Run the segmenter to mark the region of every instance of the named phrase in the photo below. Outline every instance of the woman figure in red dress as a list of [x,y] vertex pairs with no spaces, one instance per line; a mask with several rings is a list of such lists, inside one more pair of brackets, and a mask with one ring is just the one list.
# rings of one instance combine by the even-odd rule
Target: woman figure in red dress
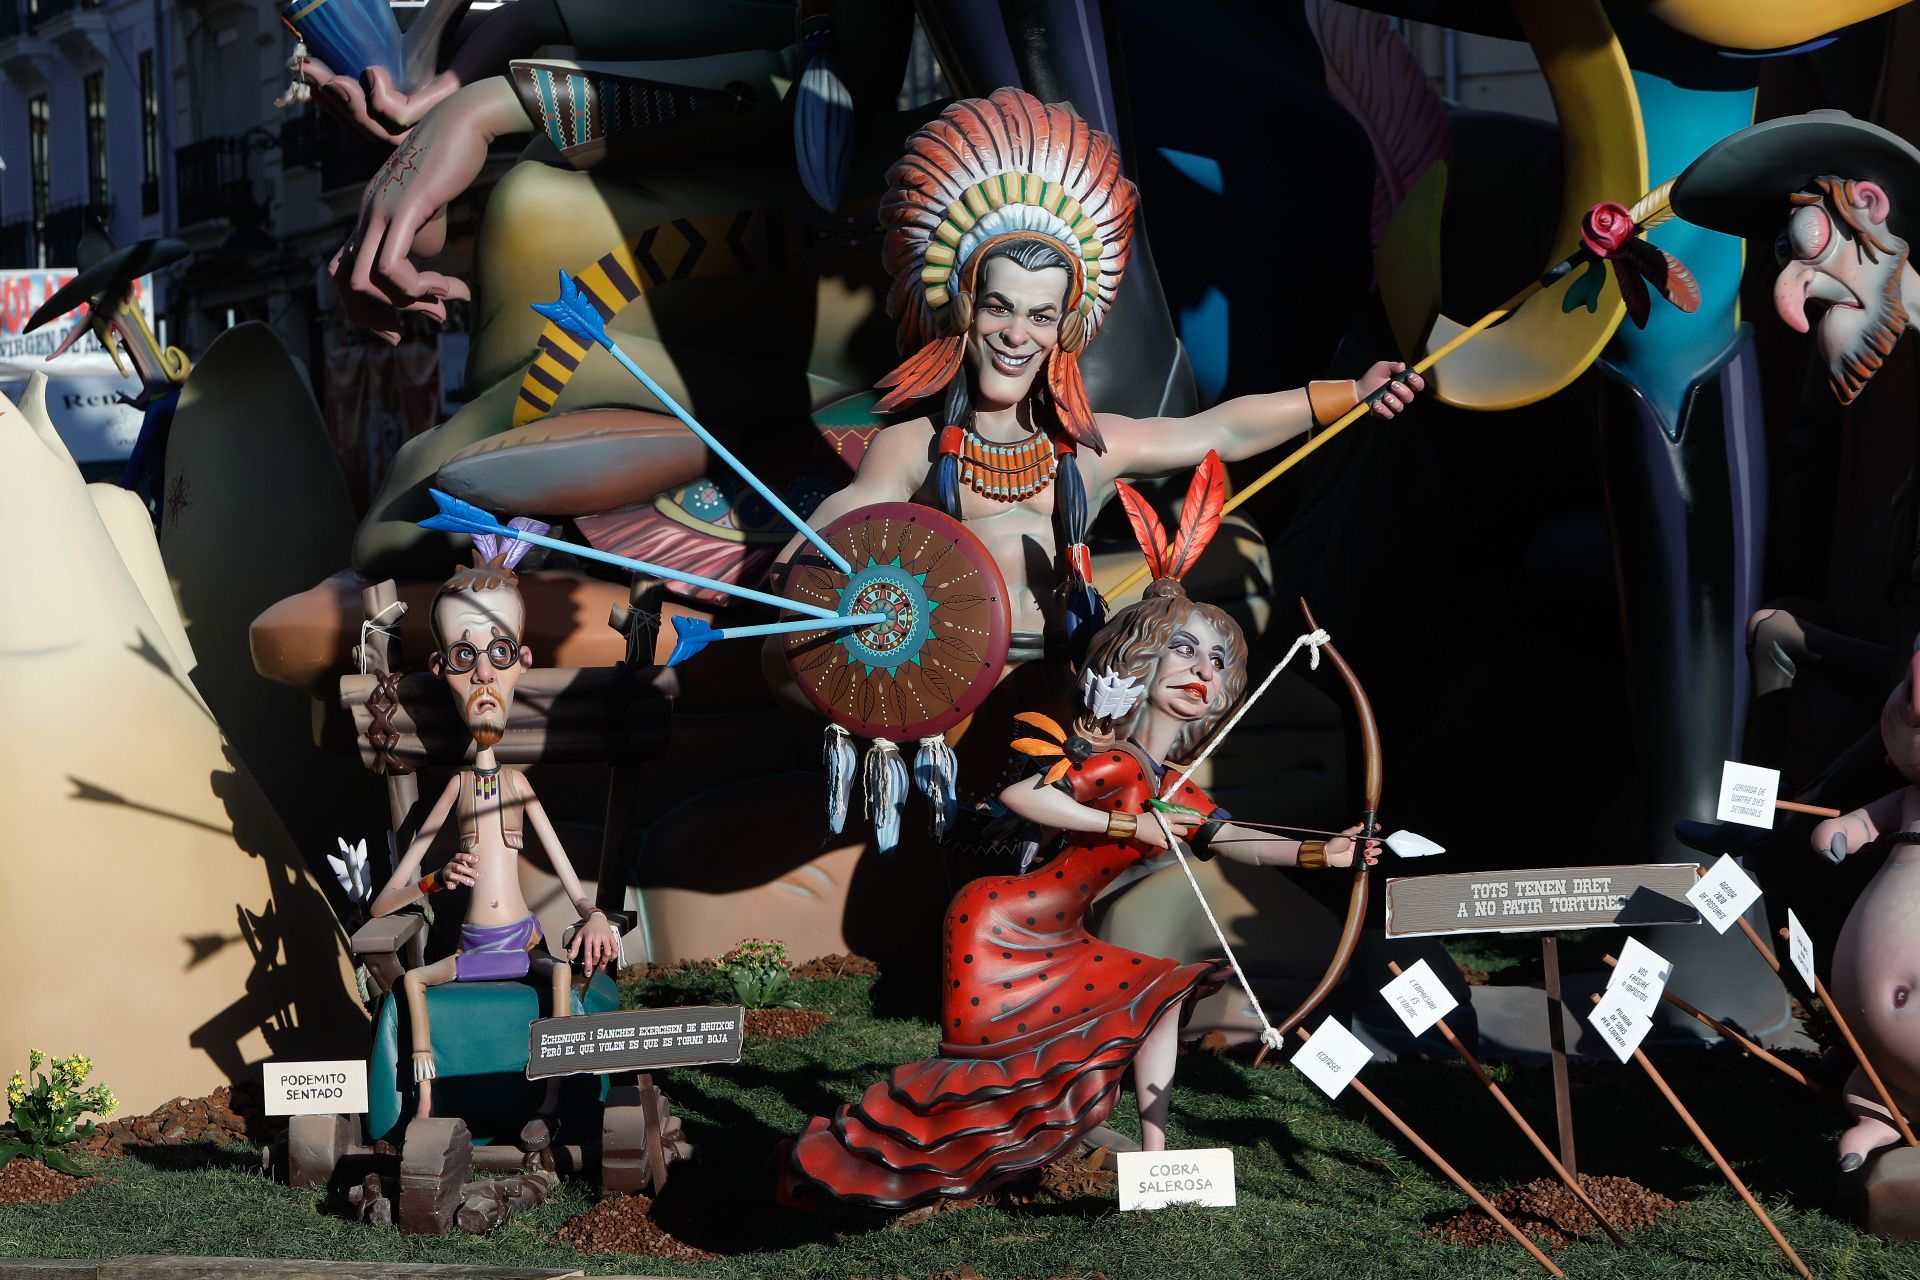
[[1230,970],[1223,959],[1190,964],[1131,952],[1089,935],[1082,921],[1094,898],[1128,866],[1167,847],[1161,824],[1142,813],[1158,797],[1190,811],[1166,815],[1194,855],[1281,866],[1347,866],[1355,854],[1351,837],[1304,843],[1236,826],[1191,781],[1163,795],[1178,773],[1163,762],[1189,757],[1245,693],[1247,646],[1238,625],[1218,607],[1189,600],[1179,582],[1217,526],[1223,485],[1217,456],[1210,455],[1194,479],[1176,538],[1169,541],[1149,506],[1125,484],[1118,486],[1156,577],[1140,602],[1119,611],[1093,641],[1082,673],[1083,710],[1071,739],[1048,717],[1029,712],[1018,719],[1048,736],[1015,741],[1015,749],[1053,761],[1045,773],[1014,783],[1001,794],[1007,809],[1059,837],[1056,856],[1021,875],[976,879],[955,896],[945,920],[943,1039],[937,1058],[899,1068],[831,1118],[816,1117],[790,1150],[780,1189],[785,1200],[804,1202],[817,1194],[889,1210],[975,1195],[1066,1154],[1112,1111],[1124,1070],[1132,1063],[1144,1150],[1163,1150],[1179,1026],[1190,1002],[1216,989]]

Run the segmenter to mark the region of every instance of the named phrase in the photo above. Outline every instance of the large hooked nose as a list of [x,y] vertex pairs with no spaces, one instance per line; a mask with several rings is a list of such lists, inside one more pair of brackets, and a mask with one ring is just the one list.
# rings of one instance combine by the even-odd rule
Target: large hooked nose
[[1774,305],[1779,316],[1793,331],[1807,333],[1810,327],[1805,312],[1805,305],[1817,274],[1808,264],[1794,260],[1781,271],[1774,287]]

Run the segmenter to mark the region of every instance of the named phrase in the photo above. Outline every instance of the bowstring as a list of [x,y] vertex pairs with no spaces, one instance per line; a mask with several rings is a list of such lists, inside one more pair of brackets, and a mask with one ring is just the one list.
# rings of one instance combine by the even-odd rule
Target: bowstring
[[[1263,1029],[1260,1036],[1261,1043],[1275,1050],[1283,1048],[1283,1039],[1267,1017],[1195,876],[1188,859],[1162,810],[1154,808],[1151,812],[1181,868],[1238,981]],[[1318,669],[1321,647],[1329,643],[1330,637],[1324,629],[1317,628],[1296,638],[1289,650],[1255,690],[1211,737],[1198,755],[1162,793],[1163,798],[1179,791],[1285,669],[1303,646],[1308,648],[1310,669]]]

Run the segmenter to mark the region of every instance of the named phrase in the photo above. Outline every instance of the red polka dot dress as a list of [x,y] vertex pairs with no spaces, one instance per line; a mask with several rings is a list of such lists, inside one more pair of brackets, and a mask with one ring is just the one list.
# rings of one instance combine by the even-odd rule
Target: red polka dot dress
[[[1124,1071],[1158,1017],[1218,988],[1228,968],[1222,960],[1185,965],[1125,950],[1088,934],[1082,920],[1095,895],[1128,865],[1157,851],[1101,834],[1074,833],[1055,859],[1019,876],[978,879],[961,890],[948,909],[945,925],[943,1043],[934,1059],[903,1066],[830,1118],[816,1117],[791,1149],[787,1191],[815,1190],[849,1202],[903,1209],[938,1199],[976,1196],[1018,1173],[1058,1159],[1111,1112]],[[1140,813],[1160,783],[1156,766],[1129,744],[1093,756],[1066,775],[1075,799],[1094,808]],[[1216,807],[1190,782],[1169,799],[1211,815]]]

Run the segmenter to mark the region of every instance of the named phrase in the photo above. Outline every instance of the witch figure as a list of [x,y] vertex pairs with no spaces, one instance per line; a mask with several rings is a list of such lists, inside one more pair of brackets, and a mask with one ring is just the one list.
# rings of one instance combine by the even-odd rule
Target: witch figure
[[1052,858],[1018,875],[973,880],[952,901],[945,919],[942,1042],[937,1057],[901,1067],[830,1118],[816,1116],[787,1153],[778,1188],[786,1203],[816,1203],[823,1197],[879,1208],[905,1209],[942,1198],[971,1198],[1069,1153],[1111,1113],[1127,1065],[1132,1065],[1144,1150],[1163,1150],[1179,1028],[1192,1002],[1217,989],[1230,972],[1225,959],[1185,964],[1120,948],[1091,935],[1083,922],[1094,899],[1130,865],[1167,848],[1166,828],[1146,813],[1150,800],[1162,800],[1169,827],[1193,856],[1307,868],[1351,865],[1352,834],[1305,843],[1236,825],[1191,781],[1164,795],[1178,774],[1169,761],[1189,759],[1247,691],[1247,646],[1239,626],[1221,608],[1189,600],[1180,582],[1216,529],[1225,489],[1219,458],[1210,454],[1193,480],[1175,536],[1169,540],[1148,503],[1124,483],[1117,486],[1155,577],[1141,601],[1118,611],[1092,641],[1081,679],[1082,709],[1071,737],[1047,716],[1027,712],[1016,719],[1045,737],[1022,736],[1013,748],[1047,763],[1043,771],[1010,785],[1001,796],[1008,809],[1043,830]]

